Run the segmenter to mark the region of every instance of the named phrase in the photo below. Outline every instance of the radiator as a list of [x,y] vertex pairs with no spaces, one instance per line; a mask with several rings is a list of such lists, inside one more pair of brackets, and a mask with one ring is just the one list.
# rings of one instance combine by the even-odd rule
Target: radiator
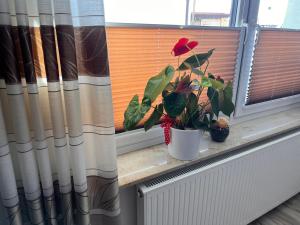
[[215,159],[206,162],[202,162],[193,165],[156,178],[152,180],[145,182],[138,186],[137,208],[138,212],[138,225],[246,225],[296,194],[300,191],[300,132],[294,133],[243,151],[237,151]]

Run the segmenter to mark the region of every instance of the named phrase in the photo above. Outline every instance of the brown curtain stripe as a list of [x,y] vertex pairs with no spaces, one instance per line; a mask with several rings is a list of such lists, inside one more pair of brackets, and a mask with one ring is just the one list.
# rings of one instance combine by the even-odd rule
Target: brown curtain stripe
[[18,34],[20,43],[20,47],[22,55],[24,71],[25,75],[26,81],[28,84],[32,83],[36,83],[36,77],[34,63],[33,52],[31,40],[31,35],[30,31],[29,26],[18,26]]
[[[38,60],[43,62],[45,62],[45,70],[47,77],[47,81],[50,82],[59,82],[59,73],[57,59],[56,44],[55,35],[55,31],[53,26],[45,25],[43,25],[41,20],[41,25],[40,29],[42,42],[44,60]],[[41,49],[36,48],[39,50]]]
[[[171,55],[171,50],[178,39],[185,37],[199,42],[199,45],[195,51],[207,51],[212,48],[216,48],[209,66],[209,71],[224,78],[226,80],[233,80],[235,70],[236,60],[239,43],[240,30],[226,30],[217,28],[213,29],[174,29],[170,28],[116,27],[108,27],[107,31],[109,56],[110,64],[115,122],[116,130],[123,131],[123,114],[132,96],[136,94],[142,95],[147,81],[150,77],[156,74],[168,64],[177,65],[177,59]],[[180,60],[185,59],[183,55]]]
[[72,25],[57,25],[56,27],[57,41],[59,52],[61,67],[61,71],[63,80],[65,81],[69,81],[78,80],[78,75],[77,66],[76,55],[75,42],[74,33],[74,29]]
[[18,70],[18,61],[16,57],[16,51],[14,43],[14,39],[12,33],[12,27],[9,25],[1,25],[0,28],[0,39],[1,37],[0,48],[1,66],[2,66],[1,70],[3,75],[4,75],[5,81],[8,84],[17,84],[21,82],[21,78],[20,74]]
[[253,62],[248,91],[247,104],[253,104],[276,99],[293,95],[300,94],[300,31],[289,31],[277,29],[273,30],[263,29],[258,32],[258,37],[253,58]]
[[19,35],[18,27],[15,25],[13,25],[11,29],[12,29],[12,34],[13,40],[15,47],[16,55],[18,64],[18,70],[21,78],[25,78],[25,73],[23,63],[22,53]]
[[[106,37],[105,28],[104,26],[88,26],[86,27],[75,27],[74,33],[75,31],[76,48],[77,56],[78,68],[80,75],[86,75],[95,77],[104,76],[109,76],[109,71],[107,51]],[[97,43],[97,45],[94,44]]]

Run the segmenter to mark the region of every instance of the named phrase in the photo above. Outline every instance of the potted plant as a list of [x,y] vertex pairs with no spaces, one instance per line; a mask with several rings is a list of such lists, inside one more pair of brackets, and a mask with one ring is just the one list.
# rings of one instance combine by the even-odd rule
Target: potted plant
[[[172,50],[173,57],[178,57],[178,64],[176,69],[170,65],[166,66],[158,75],[154,76],[149,79],[144,91],[144,95],[140,103],[138,95],[133,96],[124,114],[124,126],[125,130],[133,130],[152,108],[151,116],[145,121],[144,126],[145,131],[149,130],[152,126],[160,122],[164,130],[165,142],[168,146],[169,153],[174,157],[181,160],[191,160],[197,157],[199,152],[199,147],[204,131],[209,131],[212,125],[216,120],[221,112],[229,117],[234,110],[234,105],[232,102],[232,85],[231,81],[225,82],[221,77],[217,77],[208,72],[209,60],[215,49],[208,50],[208,52],[195,54],[193,50],[199,43],[195,41],[190,41],[186,38],[181,38],[175,45]],[[189,52],[193,53],[180,63],[180,56]],[[157,98],[161,95],[161,99],[157,104]],[[202,95],[207,95],[207,98],[203,98]]]
[[210,129],[210,135],[213,141],[218,142],[224,142],[228,136],[229,134],[229,123],[227,119],[222,117],[217,120],[211,122]]

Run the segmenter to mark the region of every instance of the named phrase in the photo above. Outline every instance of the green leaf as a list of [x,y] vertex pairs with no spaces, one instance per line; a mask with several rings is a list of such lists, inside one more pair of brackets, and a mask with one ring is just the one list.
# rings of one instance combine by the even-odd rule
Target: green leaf
[[149,97],[144,97],[141,104],[139,104],[139,99],[138,95],[135,95],[131,100],[124,114],[124,128],[125,130],[129,130],[134,129],[137,124],[142,120],[145,115],[149,110],[151,106],[151,99],[147,98]]
[[179,66],[177,70],[186,70],[190,68],[187,65],[187,64],[190,65],[191,68],[197,68],[203,65],[208,59],[212,54],[214,50],[213,48],[206,53],[202,53],[190,56],[190,57],[183,61],[181,65]]
[[149,118],[145,123],[144,126],[145,131],[149,130],[152,126],[159,122],[160,119],[163,114],[163,104],[158,104],[160,105],[157,105]]
[[222,82],[212,79],[209,78],[209,79],[211,83],[213,88],[219,90],[223,90],[224,86],[224,84]]
[[208,78],[215,79],[215,76],[211,73],[209,71],[208,76]]
[[144,92],[144,96],[149,98],[150,100],[151,98],[151,102],[154,102],[155,100],[162,92],[172,79],[175,71],[173,67],[169,65],[164,69],[157,75],[149,79]]
[[222,90],[218,92],[218,98],[219,106],[220,112],[222,110],[224,103],[224,94],[223,90]]
[[223,79],[219,77],[220,78],[215,79],[218,81],[224,84],[225,83],[224,79]]
[[192,115],[196,113],[194,112],[198,110],[198,101],[197,97],[194,93],[190,93],[188,98],[188,102],[186,106],[188,112],[191,116]]
[[207,93],[207,95],[210,101],[213,113],[218,117],[220,111],[219,104],[219,95],[218,91],[211,87],[209,87]]
[[186,119],[185,126],[187,127],[196,128],[194,124],[194,122],[199,120],[199,109],[198,100],[197,96],[193,93],[191,93],[188,98],[188,102],[186,106]]
[[174,91],[174,83],[171,82],[169,83],[168,84],[165,88],[164,90],[168,92]]
[[234,111],[235,107],[232,101],[233,91],[232,84],[233,83],[229,81],[223,91],[224,98],[222,108],[221,106],[221,111],[226,115],[229,117],[230,117],[231,113]]
[[224,94],[225,98],[232,100],[233,92],[232,82],[230,81],[229,81],[224,89]]
[[183,62],[185,66],[189,69],[192,69],[192,67],[189,63],[185,62]]
[[179,93],[173,92],[168,95],[164,97],[163,101],[165,110],[170,117],[175,117],[181,114],[184,109],[186,105],[186,95],[182,93]]
[[196,129],[208,130],[209,128],[209,120],[207,116],[206,114],[202,120],[199,118],[196,120],[191,121],[193,122],[193,127]]
[[211,87],[212,85],[211,80],[208,78],[204,76],[203,75],[201,82],[201,86],[204,87]]
[[204,72],[199,69],[195,68],[192,67],[192,65],[186,62],[183,62],[183,63],[187,68],[191,70],[191,72],[199,76],[203,76],[204,74]]
[[230,100],[226,98],[224,98],[223,106],[221,110],[223,113],[229,117],[230,117],[231,113],[234,111],[235,107],[231,100]]
[[204,74],[204,72],[196,68],[192,68],[192,73],[193,73],[199,76],[203,76]]

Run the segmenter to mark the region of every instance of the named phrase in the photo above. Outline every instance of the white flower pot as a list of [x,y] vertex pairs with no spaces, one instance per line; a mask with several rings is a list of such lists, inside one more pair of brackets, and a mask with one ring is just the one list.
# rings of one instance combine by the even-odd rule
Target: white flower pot
[[171,139],[168,148],[169,154],[173,157],[180,160],[192,160],[198,157],[200,150],[203,149],[201,150],[208,149],[204,146],[200,146],[202,142],[206,144],[208,144],[204,141],[203,137],[204,131],[200,130],[182,130],[173,128],[172,127],[170,131]]

